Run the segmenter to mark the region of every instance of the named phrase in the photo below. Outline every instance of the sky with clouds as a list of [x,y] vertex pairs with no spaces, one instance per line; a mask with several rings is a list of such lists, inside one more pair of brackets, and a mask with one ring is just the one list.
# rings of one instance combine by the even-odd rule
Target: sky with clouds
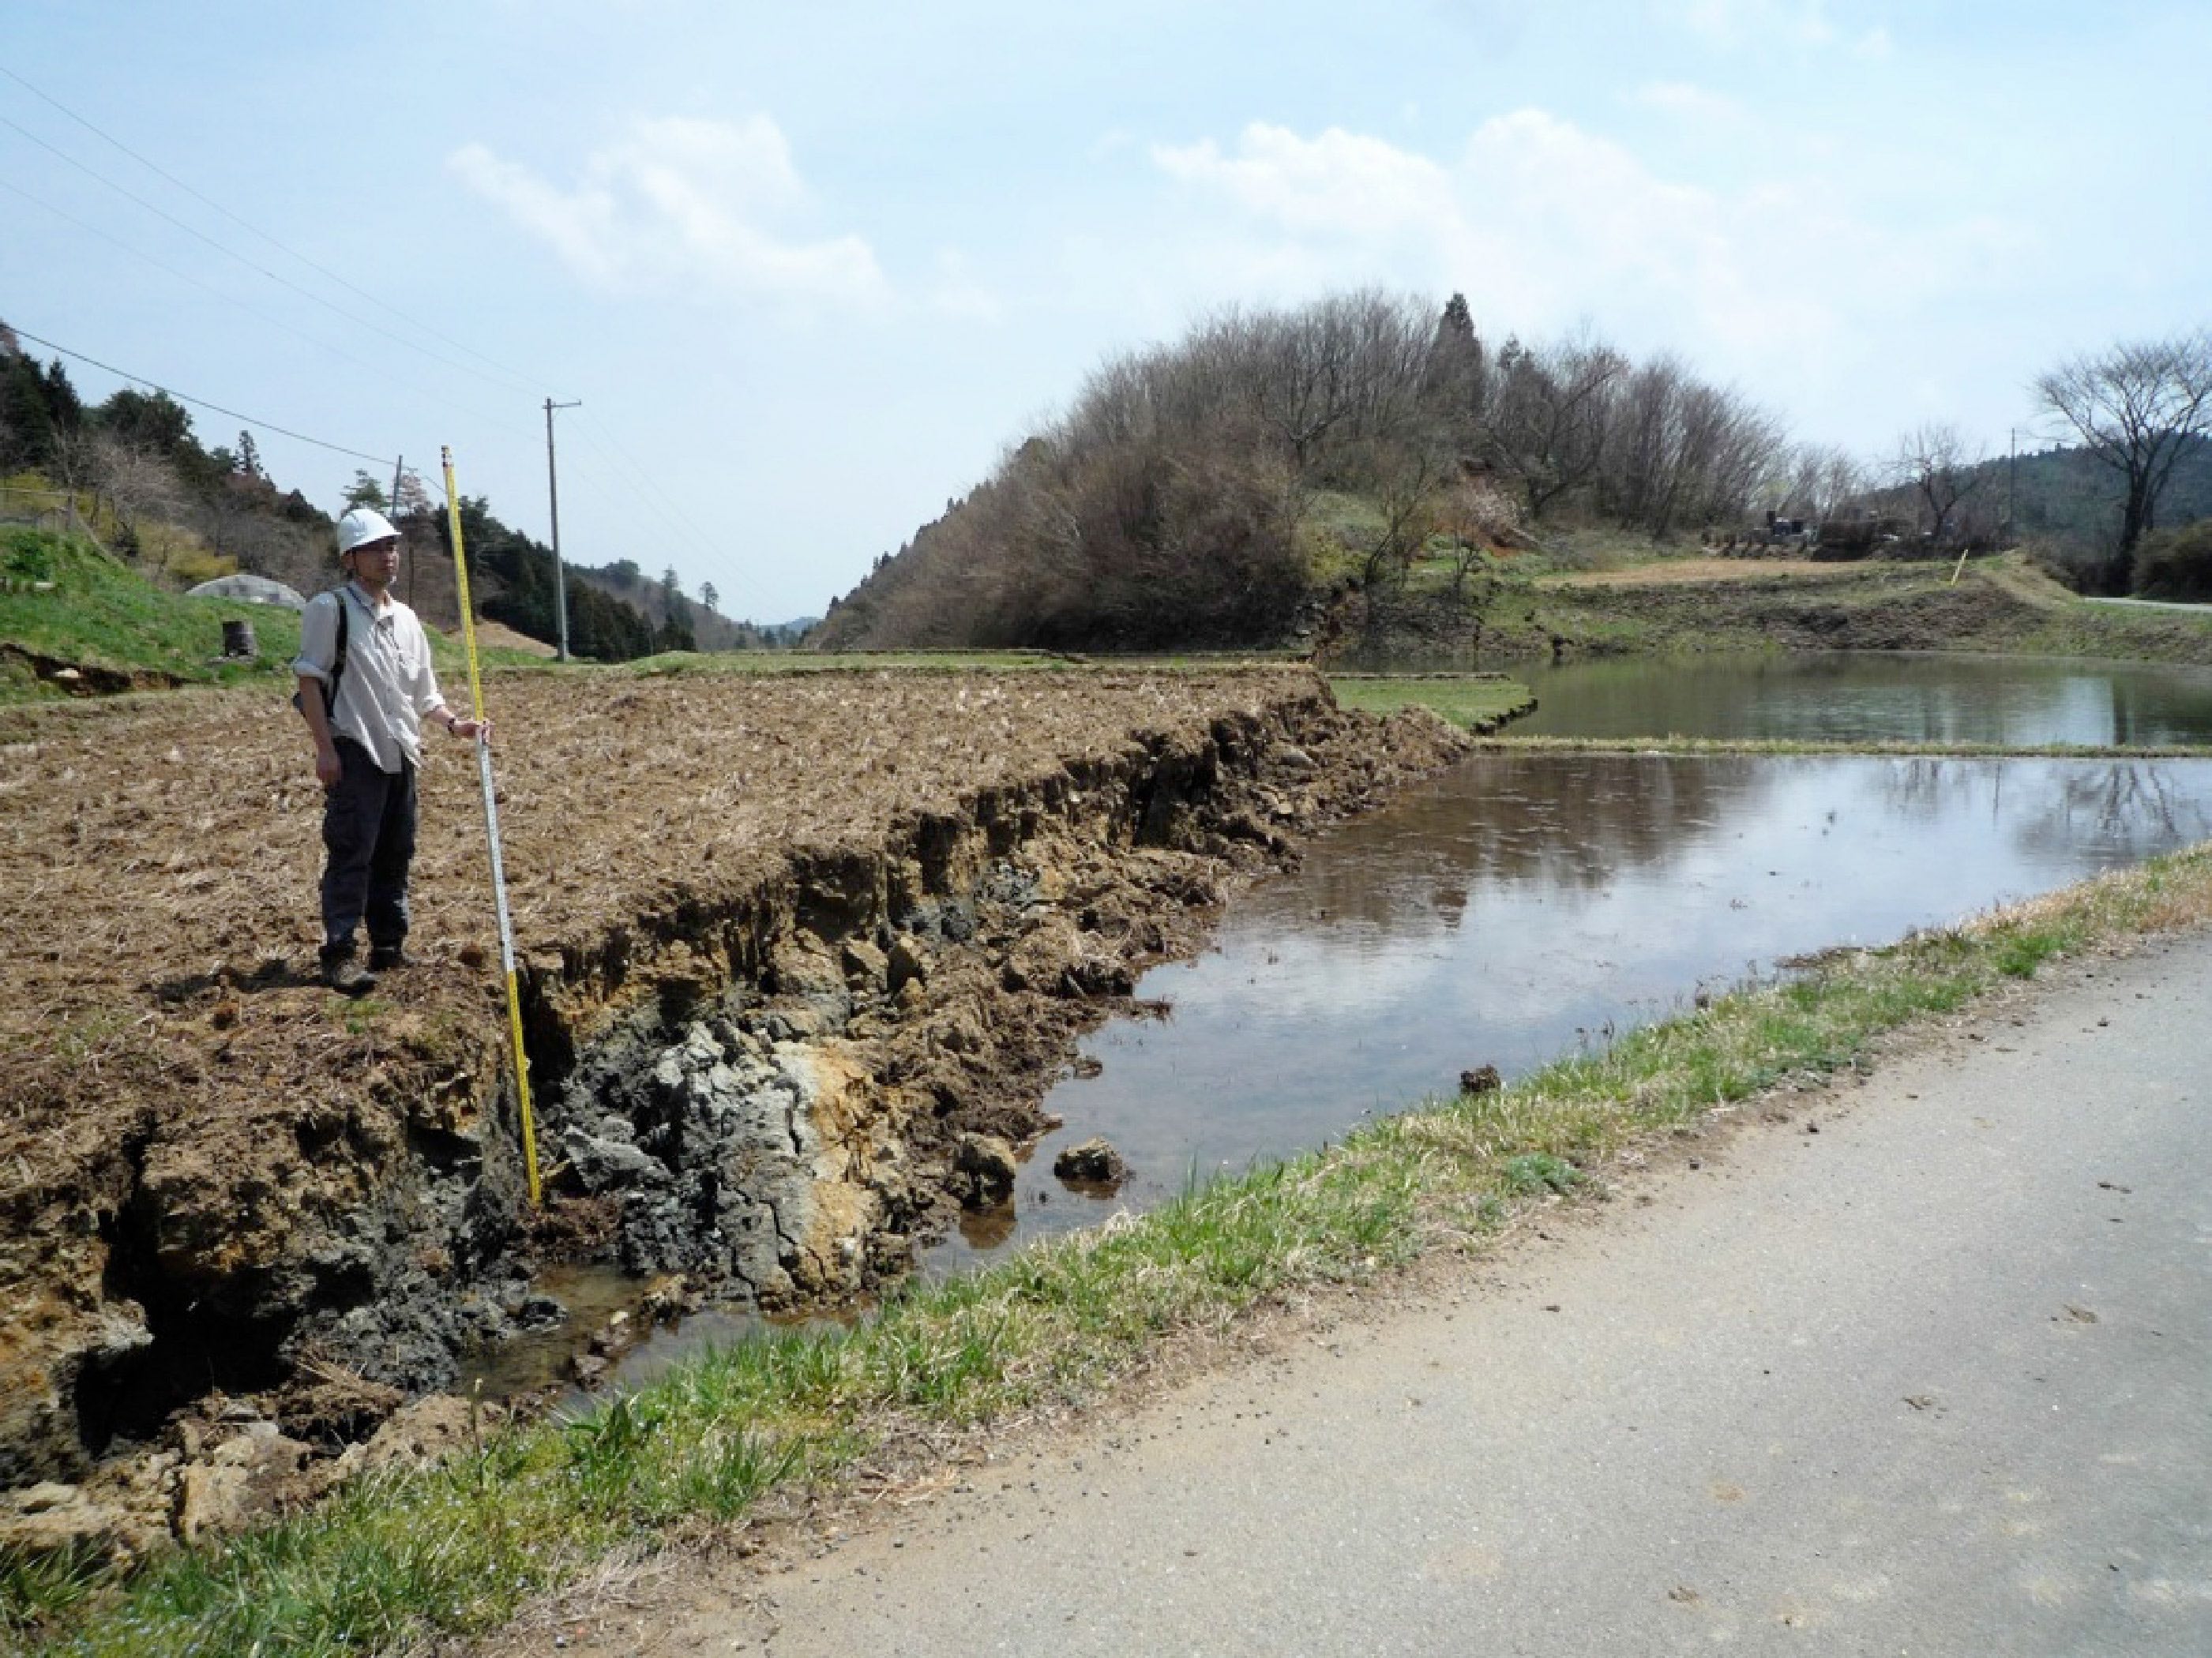
[[[582,400],[559,417],[563,550],[593,564],[628,556],[763,621],[817,612],[1060,406],[1102,357],[1174,337],[1204,312],[1374,284],[1436,302],[1463,290],[1486,336],[1549,336],[1587,325],[1634,353],[1671,351],[1771,408],[1800,437],[1877,454],[1914,422],[1948,419],[1996,452],[2033,420],[2029,378],[2078,350],[2212,324],[2212,115],[2201,95],[2212,12],[2201,0],[1861,4],[1856,0],[1370,0],[1367,6],[1113,0],[1076,9],[985,0],[763,6],[695,0],[466,0],[328,7],[0,0],[0,319],[161,385],[342,446],[425,466],[451,445],[463,489],[541,537],[548,530],[542,400]],[[333,510],[357,462],[265,431],[257,440],[271,471]],[[238,420],[197,412],[204,441],[231,442]],[[71,376],[94,398],[122,382],[76,362]]]

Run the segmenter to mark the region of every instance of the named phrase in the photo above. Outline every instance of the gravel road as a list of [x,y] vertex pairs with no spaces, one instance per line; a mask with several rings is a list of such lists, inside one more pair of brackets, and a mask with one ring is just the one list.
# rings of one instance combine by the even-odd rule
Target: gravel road
[[1581,1219],[1563,1218],[1412,1304],[1300,1333],[1272,1357],[1200,1380],[1040,1450],[966,1470],[962,1489],[885,1514],[783,1572],[732,1568],[689,1596],[682,1616],[629,1631],[629,1650],[800,1655],[1636,1655],[1687,1652],[1960,1655],[2207,1655],[2212,1641],[2212,937],[2193,937],[2067,974],[1884,1066],[1866,1084],[1709,1143]]

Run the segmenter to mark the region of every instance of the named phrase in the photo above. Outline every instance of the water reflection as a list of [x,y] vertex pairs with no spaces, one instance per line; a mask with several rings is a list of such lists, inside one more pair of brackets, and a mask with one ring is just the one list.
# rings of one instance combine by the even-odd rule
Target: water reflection
[[2133,862],[2207,836],[2203,801],[2168,768],[2149,765],[2114,765],[2063,778],[2059,789],[2030,813],[2017,832],[2023,841],[2051,856],[2060,856],[2066,847],[2089,842],[2106,847],[2116,862]]
[[1424,926],[1465,910],[1472,890],[1486,879],[1571,890],[1601,888],[1623,868],[1664,861],[1717,833],[1726,818],[1752,811],[1774,774],[1756,762],[1681,766],[1666,757],[1506,752],[1484,756],[1451,784],[1411,792],[1383,813],[1343,829],[1319,849],[1295,878],[1267,887],[1261,902],[1273,908],[1291,890],[1308,895],[1316,912],[1388,928],[1398,921]]
[[1557,666],[1511,665],[1538,695],[1539,709],[1513,728],[1517,733],[1610,737],[1675,735],[1730,738],[2134,746],[2212,743],[2212,669],[2046,659],[1869,653],[1829,653],[1802,655],[1599,660]]
[[[1105,1133],[1136,1171],[1119,1202],[1155,1202],[1197,1175],[1330,1140],[1360,1118],[1451,1090],[1461,1069],[1492,1062],[1510,1077],[1607,1033],[1682,1007],[1700,985],[1769,970],[1777,961],[1838,943],[1876,943],[2212,835],[2212,762],[1495,754],[1486,755],[1315,845],[1300,872],[1264,884],[1233,906],[1212,953],[1148,975],[1138,993],[1173,1005],[1170,1019],[1110,1026],[1085,1044],[1100,1074],[1061,1084],[1048,1102],[1067,1122],[1021,1173],[1009,1241],[1099,1218],[1102,1206],[1060,1189],[1048,1170],[1060,1142]],[[950,1271],[980,1251],[956,1240],[933,1265]]]

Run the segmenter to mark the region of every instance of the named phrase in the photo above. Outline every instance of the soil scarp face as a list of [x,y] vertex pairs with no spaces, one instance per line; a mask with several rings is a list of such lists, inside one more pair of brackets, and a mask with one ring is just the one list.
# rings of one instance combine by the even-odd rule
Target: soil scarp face
[[103,1455],[176,1436],[222,1394],[229,1414],[322,1453],[368,1432],[401,1396],[450,1383],[463,1351],[562,1316],[530,1280],[544,1259],[598,1257],[773,1307],[836,1302],[903,1269],[914,1244],[992,1193],[975,1169],[1042,1131],[1036,1101],[1079,1033],[1126,1000],[1144,965],[1194,948],[1227,884],[1294,856],[1291,838],[1457,756],[1466,739],[1422,714],[1382,722],[1338,710],[1311,674],[1281,669],[1245,672],[514,677],[494,682],[501,806],[549,1198],[542,1216],[524,1202],[477,783],[464,750],[431,734],[410,950],[423,962],[350,1004],[312,982],[320,803],[301,730],[285,709],[242,692],[58,708],[0,719],[0,1485],[82,1478]]

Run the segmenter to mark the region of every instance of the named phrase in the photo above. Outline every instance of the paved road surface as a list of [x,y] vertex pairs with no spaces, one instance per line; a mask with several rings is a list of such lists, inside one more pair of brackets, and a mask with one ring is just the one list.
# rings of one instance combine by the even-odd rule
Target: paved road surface
[[1866,1086],[1783,1126],[1755,1127],[1585,1224],[1568,1224],[1419,1305],[1297,1338],[1287,1351],[1084,1430],[1056,1451],[971,1469],[969,1490],[913,1506],[785,1573],[726,1573],[651,1649],[802,1655],[2212,1655],[2212,938],[2154,948],[1998,1014],[1887,1068]]
[[2090,596],[2088,602],[2120,607],[2169,610],[2212,616],[2212,606],[2201,602],[2158,601],[2119,598]]

